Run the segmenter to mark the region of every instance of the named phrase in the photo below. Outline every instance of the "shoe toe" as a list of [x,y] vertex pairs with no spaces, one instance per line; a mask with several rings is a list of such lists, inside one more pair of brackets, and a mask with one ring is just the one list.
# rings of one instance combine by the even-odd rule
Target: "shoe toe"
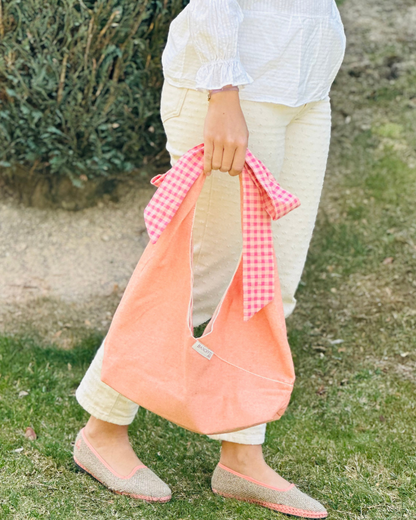
[[139,480],[140,488],[146,494],[151,497],[159,499],[170,498],[172,493],[170,487],[151,470],[148,468],[144,468],[140,471],[141,475]]
[[324,506],[318,501],[314,499],[305,493],[301,491],[296,487],[294,487],[287,492],[286,500],[286,504],[301,511],[309,512],[312,514],[320,515],[316,518],[324,518],[328,513]]

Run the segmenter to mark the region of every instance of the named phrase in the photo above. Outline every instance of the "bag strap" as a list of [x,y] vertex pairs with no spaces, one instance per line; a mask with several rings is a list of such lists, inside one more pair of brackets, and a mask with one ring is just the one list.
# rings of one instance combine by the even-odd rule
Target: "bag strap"
[[[300,205],[299,199],[281,187],[266,166],[247,149],[245,162],[240,178],[243,243],[243,280],[244,322],[249,319],[262,308],[274,299],[275,256],[271,225],[271,220],[279,219]],[[182,155],[172,168],[165,173],[152,178],[150,182],[158,188],[144,211],[145,224],[152,243],[156,243],[161,234],[172,219],[190,189],[203,171],[204,144],[201,143]],[[195,205],[198,196],[199,192],[195,194]]]

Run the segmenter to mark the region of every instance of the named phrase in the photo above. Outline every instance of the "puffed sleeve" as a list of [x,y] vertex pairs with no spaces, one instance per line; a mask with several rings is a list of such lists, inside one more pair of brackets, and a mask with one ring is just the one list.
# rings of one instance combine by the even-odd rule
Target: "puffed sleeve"
[[190,36],[196,52],[200,60],[201,64],[196,76],[196,89],[201,90],[217,89],[229,84],[242,86],[253,82],[253,78],[245,71],[239,58],[238,43],[238,31],[244,15],[237,0],[191,0],[188,6],[189,18]]

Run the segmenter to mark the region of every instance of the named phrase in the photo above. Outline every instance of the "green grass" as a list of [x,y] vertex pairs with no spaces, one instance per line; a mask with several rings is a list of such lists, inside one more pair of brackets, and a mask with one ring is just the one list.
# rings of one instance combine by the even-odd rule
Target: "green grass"
[[[2,416],[0,467],[2,482],[0,493],[0,518],[67,518],[232,519],[236,518],[261,519],[280,517],[271,511],[213,496],[209,487],[210,476],[218,456],[218,443],[184,430],[142,409],[131,426],[132,440],[140,456],[172,486],[174,498],[168,505],[147,505],[111,494],[103,486],[77,471],[72,461],[71,452],[75,433],[86,419],[86,414],[78,405],[73,394],[101,338],[88,338],[71,351],[40,347],[27,338],[2,338],[0,342],[1,364],[0,388]],[[335,518],[410,518],[415,506],[416,458],[411,448],[416,431],[414,382],[366,362],[350,340],[348,347],[326,344],[315,350],[316,332],[307,325],[302,329],[292,329],[290,335],[298,378],[290,408],[282,420],[269,425],[265,453],[270,464],[328,506]],[[24,429],[31,425],[39,436],[35,442],[24,439]],[[29,395],[18,397],[23,389]]]

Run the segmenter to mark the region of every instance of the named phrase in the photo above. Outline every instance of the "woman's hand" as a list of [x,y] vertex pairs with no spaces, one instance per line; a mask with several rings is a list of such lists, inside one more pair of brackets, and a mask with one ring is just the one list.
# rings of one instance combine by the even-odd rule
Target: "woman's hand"
[[223,172],[228,172],[232,177],[240,174],[244,166],[249,134],[243,113],[240,106],[239,95],[238,91],[226,91],[214,93],[209,102],[209,106],[204,125],[204,173],[209,176],[212,170],[219,170]]

